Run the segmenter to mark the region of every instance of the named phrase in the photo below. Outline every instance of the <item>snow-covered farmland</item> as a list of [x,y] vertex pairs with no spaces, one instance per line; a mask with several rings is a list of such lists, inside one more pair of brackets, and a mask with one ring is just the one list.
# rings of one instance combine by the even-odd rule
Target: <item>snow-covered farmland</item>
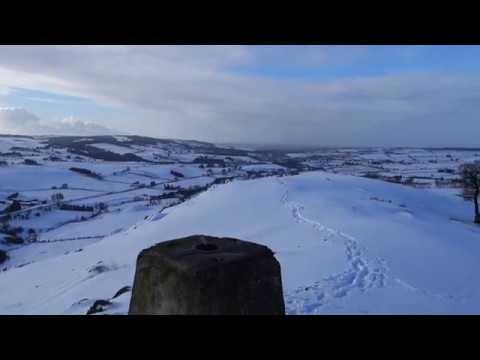
[[[0,250],[8,252],[0,267],[0,288],[9,290],[0,293],[0,314],[85,314],[96,299],[112,299],[106,313],[126,314],[130,295],[128,290],[112,300],[117,291],[132,284],[136,255],[144,248],[161,241],[194,234],[229,236],[265,244],[273,249],[282,266],[286,305],[289,314],[480,313],[480,292],[474,286],[480,252],[480,228],[472,224],[473,205],[459,196],[458,167],[463,163],[480,159],[479,149],[327,148],[317,150],[273,152],[218,147],[203,143],[122,136],[78,138],[22,138],[0,137]],[[132,152],[138,157],[121,157]],[[109,152],[88,152],[95,148]]]
[[0,137],[0,153],[10,152],[12,148],[17,148],[34,149],[44,145],[40,139],[36,139],[24,137]]
[[129,153],[134,153],[134,150],[128,147],[111,144],[99,143],[89,145],[106,151],[108,151],[122,155]]
[[251,171],[259,171],[278,170],[285,170],[285,167],[279,165],[273,164],[256,164],[254,165],[245,165],[241,167],[242,170]]
[[[480,292],[474,279],[480,270],[480,229],[468,223],[472,215],[470,205],[450,191],[416,189],[369,179],[315,172],[292,177],[260,179],[217,186],[191,200],[165,211],[165,216],[155,221],[145,218],[132,227],[86,247],[80,252],[73,252],[0,273],[0,287],[11,289],[0,294],[0,312],[13,314],[84,314],[95,299],[109,299],[121,288],[132,284],[136,257],[141,250],[158,242],[193,234],[207,234],[217,236],[231,236],[264,244],[272,248],[281,264],[288,314],[451,314],[480,313]],[[114,300],[108,313],[127,313],[130,292]],[[100,263],[103,267],[101,272],[92,271]]]

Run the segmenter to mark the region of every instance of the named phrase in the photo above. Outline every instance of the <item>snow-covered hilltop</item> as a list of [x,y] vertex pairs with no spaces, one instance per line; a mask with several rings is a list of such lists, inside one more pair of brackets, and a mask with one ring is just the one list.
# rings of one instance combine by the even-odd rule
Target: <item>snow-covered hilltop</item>
[[474,280],[480,269],[480,227],[471,224],[473,214],[472,205],[459,196],[457,167],[464,162],[479,158],[480,150],[460,149],[321,149],[299,152],[239,149],[192,141],[166,140],[126,136],[85,138],[65,137],[0,137],[0,218],[2,222],[0,250],[9,257],[0,264],[0,288],[9,290],[0,292],[0,314],[86,314],[95,302],[100,313],[123,314],[127,312],[137,255],[143,249],[161,241],[194,234],[235,237],[268,245],[281,263],[288,314],[370,313],[480,313],[480,292]]

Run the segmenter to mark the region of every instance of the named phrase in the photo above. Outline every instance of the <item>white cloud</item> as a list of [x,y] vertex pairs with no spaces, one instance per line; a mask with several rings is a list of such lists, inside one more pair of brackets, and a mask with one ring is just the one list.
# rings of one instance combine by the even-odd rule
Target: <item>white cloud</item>
[[91,122],[85,122],[71,116],[61,120],[59,123],[52,122],[50,126],[54,129],[54,134],[76,135],[74,134],[87,135],[116,134],[119,132]]
[[112,134],[113,131],[102,126],[95,124],[81,121],[72,117],[64,119],[59,122],[50,121],[46,122],[41,120],[35,115],[24,109],[9,107],[4,107],[0,109],[0,133],[7,134],[34,135],[91,135]]
[[280,66],[284,68],[299,67],[326,67],[332,64],[347,63],[351,63],[359,60],[365,57],[368,53],[368,48],[364,46],[356,46],[352,45],[348,46],[336,45],[327,46],[309,45],[292,45],[274,46],[264,46],[256,48],[255,53],[255,58],[249,63],[271,66]]
[[165,137],[192,138],[217,142],[238,141],[267,142],[332,145],[338,144],[363,145],[477,145],[477,135],[480,131],[480,77],[471,75],[437,74],[402,74],[323,82],[268,79],[264,77],[241,75],[232,71],[234,67],[279,64],[297,66],[328,66],[333,63],[355,61],[365,55],[366,47],[268,47],[260,49],[241,46],[3,46],[0,49],[0,86],[14,86],[83,97],[105,105],[123,107],[138,111],[138,118],[122,127],[136,133]]

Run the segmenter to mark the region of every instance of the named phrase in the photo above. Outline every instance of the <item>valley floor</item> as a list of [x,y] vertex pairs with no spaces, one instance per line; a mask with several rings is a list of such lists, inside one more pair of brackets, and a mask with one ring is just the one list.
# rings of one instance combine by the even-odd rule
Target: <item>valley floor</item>
[[127,314],[131,292],[126,292],[112,299],[120,288],[132,286],[136,257],[141,250],[159,242],[194,234],[234,237],[267,245],[273,250],[281,265],[287,314],[480,314],[480,289],[477,285],[477,277],[480,272],[480,227],[470,224],[472,213],[471,204],[458,197],[453,190],[418,189],[371,179],[317,172],[288,177],[270,177],[215,186],[186,202],[165,210],[164,216],[147,216],[128,229],[107,234],[101,241],[86,242],[81,251],[73,251],[0,273],[0,314],[85,314],[95,300],[107,299],[112,303],[104,313]]

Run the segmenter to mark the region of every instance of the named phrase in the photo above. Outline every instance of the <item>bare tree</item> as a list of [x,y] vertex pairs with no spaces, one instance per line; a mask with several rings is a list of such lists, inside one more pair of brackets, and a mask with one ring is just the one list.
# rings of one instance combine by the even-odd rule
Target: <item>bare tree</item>
[[472,195],[475,208],[475,214],[474,221],[476,224],[480,224],[480,217],[479,204],[478,200],[480,195],[480,161],[476,161],[473,163],[463,164],[460,168],[460,172],[462,179],[464,188],[467,193],[471,193]]
[[56,205],[60,205],[61,203],[64,199],[64,195],[61,193],[53,193],[51,197],[52,203],[53,201]]

